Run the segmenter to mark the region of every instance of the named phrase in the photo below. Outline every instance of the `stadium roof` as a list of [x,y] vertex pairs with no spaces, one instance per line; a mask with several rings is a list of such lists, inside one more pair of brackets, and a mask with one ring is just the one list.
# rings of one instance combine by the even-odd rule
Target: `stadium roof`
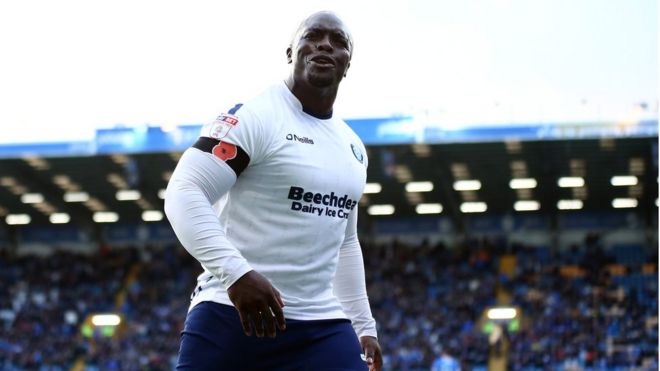
[[[564,199],[563,207],[575,207],[582,203],[581,209],[588,211],[614,210],[614,206],[627,206],[646,216],[657,213],[658,184],[657,151],[657,138],[612,138],[596,140],[542,141],[505,141],[486,143],[425,144],[369,146],[368,183],[379,183],[369,187],[371,191],[380,187],[380,192],[366,194],[361,201],[360,208],[362,212],[391,214],[397,217],[415,216],[420,211],[449,215],[459,229],[467,212],[485,208],[487,213],[524,213],[535,212],[553,214],[559,212],[558,203]],[[35,156],[0,160],[0,224],[8,223],[7,215],[24,214],[30,215],[30,224],[50,224],[50,214],[65,213],[70,215],[70,222],[82,225],[93,224],[94,211],[114,211],[121,222],[139,222],[145,210],[162,211],[163,201],[160,196],[181,152],[167,153],[129,154],[45,158]],[[569,187],[561,187],[558,183],[561,177],[573,177],[563,180]],[[76,202],[66,202],[65,197],[83,197]],[[384,208],[369,209],[375,205],[392,205]],[[432,204],[418,211],[418,204]],[[513,178],[526,180],[511,184]],[[466,204],[466,202],[482,202],[486,204]],[[431,182],[413,185],[409,182]],[[119,194],[127,190],[139,191]]]

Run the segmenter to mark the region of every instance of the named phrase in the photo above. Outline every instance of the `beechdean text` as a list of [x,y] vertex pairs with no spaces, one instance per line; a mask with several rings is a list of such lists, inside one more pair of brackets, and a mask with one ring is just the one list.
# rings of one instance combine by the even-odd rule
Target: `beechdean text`
[[327,216],[348,219],[349,211],[354,209],[358,202],[349,198],[347,194],[340,197],[333,192],[329,194],[309,192],[305,192],[304,188],[301,187],[291,186],[288,195],[288,199],[293,200],[291,206],[291,210],[297,211],[303,213],[315,214],[319,216]]

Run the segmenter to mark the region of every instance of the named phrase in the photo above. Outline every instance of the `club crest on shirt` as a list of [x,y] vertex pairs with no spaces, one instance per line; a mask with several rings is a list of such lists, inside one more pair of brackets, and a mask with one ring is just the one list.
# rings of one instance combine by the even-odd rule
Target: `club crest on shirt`
[[351,148],[354,155],[357,160],[361,163],[363,163],[364,159],[364,157],[361,151],[357,145],[351,144]]
[[208,136],[219,140],[225,137],[231,129],[233,127],[239,122],[238,118],[232,115],[226,114],[222,114],[216,118],[216,120],[212,123],[210,127]]

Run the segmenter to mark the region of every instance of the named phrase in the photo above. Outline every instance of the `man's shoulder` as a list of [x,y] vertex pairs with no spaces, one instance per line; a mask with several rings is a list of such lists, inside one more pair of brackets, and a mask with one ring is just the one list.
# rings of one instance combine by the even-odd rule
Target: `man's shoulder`
[[338,118],[335,120],[337,121],[337,125],[341,126],[346,136],[350,138],[351,140],[352,141],[364,148],[364,145],[361,139],[353,129],[344,119]]
[[241,123],[241,126],[254,128],[260,126],[263,121],[268,121],[267,118],[272,117],[277,105],[273,87],[272,86],[246,100],[235,103],[229,109],[225,109],[215,120],[231,120],[234,124]]
[[219,139],[224,138],[228,135],[234,136],[244,135],[257,137],[267,137],[273,135],[278,132],[283,115],[283,101],[281,97],[281,89],[276,85],[272,85],[251,98],[239,103],[233,103],[228,110],[223,111],[214,121],[203,126],[201,135]]
[[[280,107],[282,102],[282,98],[281,87],[277,84],[272,84],[253,97],[245,101],[241,106],[241,110],[249,112],[249,113],[257,116],[266,115],[270,115]],[[240,110],[235,113],[239,116],[241,114]]]

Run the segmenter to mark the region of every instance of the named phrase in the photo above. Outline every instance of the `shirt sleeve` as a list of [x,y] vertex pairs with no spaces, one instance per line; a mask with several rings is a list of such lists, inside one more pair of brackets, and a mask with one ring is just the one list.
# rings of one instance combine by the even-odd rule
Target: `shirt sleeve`
[[338,299],[344,311],[351,321],[354,329],[358,336],[370,336],[377,337],[376,323],[372,315],[367,295],[365,279],[365,275],[363,259],[361,248],[357,235],[357,208],[350,213],[344,240],[340,250],[337,270],[334,282],[334,292]]
[[169,181],[166,192],[164,209],[174,231],[184,248],[209,271],[220,280],[227,289],[243,275],[252,269],[246,260],[227,238],[223,229],[212,207],[234,185],[237,175],[227,163],[211,153],[206,153],[196,148],[190,148],[184,152]]

